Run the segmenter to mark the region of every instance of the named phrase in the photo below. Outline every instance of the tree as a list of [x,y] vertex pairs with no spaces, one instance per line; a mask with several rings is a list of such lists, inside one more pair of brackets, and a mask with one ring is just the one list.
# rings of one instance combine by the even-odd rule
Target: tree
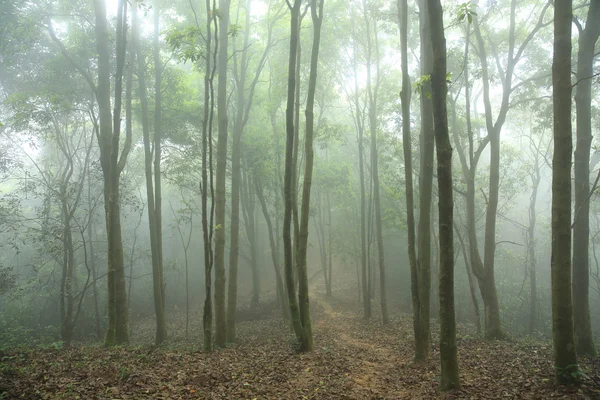
[[571,44],[572,2],[568,0],[556,0],[554,16],[554,48],[552,70],[553,94],[553,103],[554,149],[552,165],[552,244],[551,267],[552,295],[552,324],[556,378],[558,383],[569,383],[577,379],[578,368],[574,337],[571,285],[571,170],[572,152],[571,95],[572,89],[570,76],[572,51]]
[[[126,23],[127,3],[123,0],[119,0],[118,7],[116,41],[116,70],[114,96],[114,112],[111,112],[111,76],[109,44],[105,0],[94,0],[96,43],[98,55],[97,67],[98,71],[97,85],[94,86],[99,110],[99,132],[97,136],[100,150],[100,159],[104,180],[104,193],[108,250],[108,272],[107,276],[108,296],[108,327],[105,341],[107,345],[123,344],[129,342],[127,298],[125,283],[124,262],[121,229],[119,182],[121,173],[124,169],[131,146],[131,135],[126,136],[125,143],[119,155],[119,142],[121,131],[121,116],[122,82],[126,49]],[[93,82],[88,73],[82,70],[88,81]]]
[[[419,325],[420,331],[416,338],[416,360],[423,360],[428,357],[430,336],[431,268],[431,219],[434,152],[434,126],[432,117],[433,113],[432,107],[430,79],[425,79],[424,83],[420,90],[421,115],[420,164],[420,176],[419,187],[420,193],[419,206],[418,248],[419,288]],[[420,39],[420,65],[422,77],[429,77],[431,73],[433,64],[432,42],[430,36],[431,27],[430,14],[428,7],[427,0],[423,0],[418,3],[420,11],[419,15]]]
[[312,181],[314,151],[313,147],[314,131],[314,104],[318,70],[319,52],[323,14],[324,0],[311,0],[311,17],[313,24],[313,39],[308,90],[305,113],[306,119],[305,146],[305,166],[301,207],[298,250],[296,260],[296,267],[298,278],[298,297],[300,320],[302,325],[303,333],[300,343],[300,350],[305,351],[312,351],[313,344],[308,291],[308,281],[306,259],[307,255],[309,215],[310,211],[310,200]]
[[600,1],[590,1],[584,29],[576,18],[574,20],[579,32],[579,46],[577,62],[575,105],[576,105],[576,127],[577,135],[576,146],[574,155],[575,195],[573,231],[573,257],[572,261],[573,273],[572,291],[573,295],[575,341],[578,355],[596,355],[591,326],[589,304],[589,244],[590,234],[589,230],[590,196],[590,153],[592,140],[591,109],[591,99],[593,67],[596,43],[600,34]]
[[446,43],[444,32],[443,12],[440,0],[428,0],[428,8],[431,25],[431,39],[433,54],[433,67],[431,77],[432,99],[435,130],[435,137],[437,160],[439,225],[440,257],[439,280],[440,326],[440,351],[441,371],[440,386],[441,390],[460,389],[460,384],[457,355],[455,313],[454,308],[454,253],[453,230],[453,204],[452,169],[452,149],[449,137],[446,100],[447,92]]
[[531,152],[531,163],[528,167],[528,174],[532,185],[529,204],[528,215],[528,224],[526,234],[527,255],[530,284],[530,306],[529,325],[528,329],[530,334],[533,334],[537,328],[538,301],[537,298],[537,276],[536,235],[537,215],[536,210],[539,188],[542,176],[541,171],[543,160],[547,158],[550,148],[549,143],[544,150],[542,147],[544,135],[540,134],[538,138],[529,137]]
[[131,131],[127,130],[123,147],[120,149],[123,80],[126,52],[127,2],[119,0],[116,24],[116,45],[114,92],[114,110],[111,110],[111,56],[106,6],[105,0],[94,0],[95,29],[95,38],[98,60],[96,65],[97,73],[97,82],[88,70],[79,65],[55,34],[51,24],[47,26],[50,36],[58,46],[62,54],[84,78],[95,95],[99,111],[99,129],[96,135],[100,152],[100,162],[103,173],[103,188],[108,250],[107,264],[108,310],[108,324],[105,342],[109,346],[128,343],[129,339],[127,297],[125,280],[123,247],[121,230],[120,181],[121,174],[126,164],[132,142]]
[[[214,61],[217,56],[218,47],[215,42],[214,49],[211,47],[213,38],[212,27],[214,23],[215,37],[217,32],[216,13],[211,11],[211,0],[205,0],[207,17],[206,22],[206,43],[204,81],[204,88],[202,132],[202,169],[201,188],[202,194],[201,207],[204,250],[204,262],[205,300],[203,310],[203,331],[204,341],[203,346],[205,351],[212,351],[212,268],[214,260],[214,254],[212,244],[215,201],[214,194],[212,152],[212,136],[214,112],[214,92],[213,83],[216,70]],[[210,210],[208,206],[209,192],[211,203]]]
[[[375,227],[377,243],[380,283],[380,296],[382,316],[384,324],[389,323],[385,285],[386,279],[385,270],[384,249],[382,227],[379,172],[378,163],[377,136],[379,124],[377,112],[377,105],[380,74],[379,67],[380,63],[378,33],[377,28],[376,21],[373,19],[373,31],[375,42],[372,47],[371,28],[371,20],[367,8],[367,1],[363,0],[363,13],[365,22],[367,39],[367,89],[369,105],[368,118],[369,123],[371,144],[370,148],[371,152],[371,177],[373,185],[373,199],[375,215]],[[376,77],[377,83],[374,89],[372,83],[372,71],[371,63],[372,59],[373,47],[374,47],[376,66]]]
[[353,36],[353,52],[352,59],[354,88],[353,99],[353,118],[357,134],[360,193],[360,237],[361,259],[362,297],[363,303],[363,316],[366,321],[371,318],[371,299],[367,262],[367,245],[366,196],[365,183],[364,160],[364,142],[365,120],[364,106],[361,106],[359,93],[358,78],[357,54],[358,50],[357,45],[357,38]]
[[[145,160],[145,171],[148,215],[152,261],[153,287],[154,301],[156,320],[156,327],[155,344],[160,344],[167,338],[165,309],[164,308],[164,293],[162,249],[161,216],[160,143],[160,66],[155,64],[158,85],[155,89],[155,101],[157,110],[155,110],[154,137],[151,144],[146,81],[146,67],[145,58],[141,48],[139,33],[139,26],[137,9],[140,4],[136,3],[133,12],[132,30],[133,46],[136,52],[138,69],[138,89],[141,108],[141,115]],[[155,35],[158,35],[158,20],[156,20]],[[155,4],[154,12],[158,19],[158,12]],[[160,58],[157,59],[160,65]]]
[[214,257],[215,279],[215,342],[217,346],[224,347],[226,343],[226,306],[225,302],[226,292],[225,261],[225,214],[226,192],[225,188],[227,157],[228,124],[227,103],[227,77],[228,53],[229,25],[230,0],[219,0],[219,49],[217,65],[218,84],[217,97],[217,115],[218,123],[217,156],[215,191],[215,244]]
[[290,28],[290,38],[288,72],[288,80],[286,114],[286,134],[284,184],[284,193],[283,238],[285,280],[292,326],[299,344],[305,343],[305,332],[301,320],[295,286],[293,262],[293,249],[291,232],[292,212],[294,199],[293,180],[293,152],[295,135],[294,130],[294,96],[296,88],[296,65],[297,49],[299,38],[299,25],[300,9],[302,0],[296,0],[288,5],[291,13]]
[[[516,45],[517,31],[519,27],[516,22],[517,8],[517,0],[511,0],[510,7],[510,17],[508,29],[508,42],[506,66],[502,69],[496,44],[490,46],[499,69],[502,85],[502,99],[495,121],[493,117],[493,109],[491,100],[490,77],[486,49],[481,31],[479,18],[471,17],[474,22],[474,30],[477,42],[477,49],[481,64],[481,73],[483,88],[483,101],[485,109],[485,119],[487,134],[487,139],[481,142],[475,154],[480,153],[489,141],[490,147],[490,154],[489,185],[486,215],[484,246],[484,257],[482,261],[479,255],[474,220],[474,192],[468,200],[468,215],[470,251],[472,255],[471,263],[474,274],[478,279],[485,309],[485,334],[487,339],[500,339],[505,336],[501,326],[500,311],[495,279],[496,225],[497,221],[500,180],[500,135],[509,110],[515,103],[510,101],[514,90],[539,77],[530,77],[514,85],[515,69],[522,57],[525,50],[536,34],[545,24],[544,20],[545,12],[550,7],[550,2],[545,3],[542,7],[536,23],[519,46]],[[473,162],[470,166],[473,174],[475,169]]]
[[[410,119],[411,84],[408,69],[408,11],[407,0],[398,0],[398,11],[400,28],[401,50],[402,74],[402,88],[400,94],[402,110],[402,136],[405,176],[405,188],[406,210],[407,232],[408,252],[411,282],[412,305],[413,311],[413,328],[415,339],[415,357],[417,354],[417,350],[424,350],[421,346],[417,347],[418,338],[421,334],[419,326],[420,318],[419,284],[417,260],[415,241],[414,199],[413,190],[412,142],[411,142]],[[420,357],[424,355],[419,354]]]
[[[232,142],[231,215],[231,238],[229,270],[228,302],[227,317],[227,341],[235,341],[235,321],[237,297],[237,276],[239,253],[240,188],[241,166],[241,139],[249,119],[256,87],[267,60],[269,52],[272,46],[273,27],[275,23],[283,14],[279,11],[267,21],[267,41],[249,86],[245,87],[249,76],[249,67],[252,56],[249,52],[251,32],[250,30],[251,22],[250,16],[251,0],[247,0],[245,8],[245,19],[244,40],[241,52],[241,58],[238,63],[238,57],[237,40],[233,39],[233,74],[237,89],[236,96],[236,113],[233,128]],[[251,243],[251,265],[253,277],[253,290],[252,305],[257,307],[259,298],[260,279],[258,269],[254,236],[254,231],[246,225],[248,238]],[[250,205],[247,201],[243,206],[245,211]],[[270,4],[267,16],[271,17],[271,9]]]

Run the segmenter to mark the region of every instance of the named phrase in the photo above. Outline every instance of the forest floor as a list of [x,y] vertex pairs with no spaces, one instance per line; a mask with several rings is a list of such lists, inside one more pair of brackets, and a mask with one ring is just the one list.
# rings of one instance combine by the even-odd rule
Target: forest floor
[[[0,354],[0,398],[53,399],[408,399],[549,399],[553,398],[600,399],[600,358],[580,360],[585,375],[579,387],[557,387],[553,385],[552,346],[548,343],[517,340],[486,342],[476,337],[469,327],[459,326],[459,359],[463,390],[443,395],[438,390],[439,373],[437,339],[434,332],[430,362],[418,364],[413,363],[412,321],[409,316],[394,316],[386,327],[377,320],[379,308],[372,309],[375,316],[369,324],[362,320],[356,298],[351,300],[354,291],[347,290],[330,298],[313,292],[311,303],[315,349],[313,353],[300,355],[293,351],[293,337],[277,316],[276,304],[264,304],[260,312],[247,310],[239,312],[238,339],[235,345],[206,354],[198,349],[201,343],[200,316],[195,314],[190,329],[190,340],[185,341],[185,321],[171,319],[171,337],[168,344],[158,347],[142,344],[108,349],[98,345],[80,345],[65,349],[22,349]],[[133,343],[152,343],[153,322],[150,318],[142,324],[134,324]]]

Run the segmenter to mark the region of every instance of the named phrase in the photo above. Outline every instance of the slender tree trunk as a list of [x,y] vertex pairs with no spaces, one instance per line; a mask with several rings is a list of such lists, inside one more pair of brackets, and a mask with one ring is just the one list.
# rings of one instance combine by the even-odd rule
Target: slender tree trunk
[[[378,118],[377,113],[377,97],[379,77],[379,59],[377,33],[377,26],[373,27],[375,38],[375,43],[372,47],[371,40],[371,22],[368,13],[366,0],[363,0],[363,7],[365,22],[367,29],[367,90],[369,98],[369,122],[371,142],[371,176],[373,183],[373,196],[375,216],[375,226],[379,267],[380,287],[380,298],[383,323],[387,324],[389,320],[387,309],[387,304],[385,282],[385,270],[384,249],[382,227],[380,190],[378,162],[377,143]],[[376,66],[377,64],[377,73],[376,80],[378,81],[374,89],[372,83],[371,58],[374,46]]]
[[[356,112],[356,125],[358,133],[358,157],[360,190],[360,237],[361,259],[362,292],[363,308],[363,318],[368,321],[371,317],[371,306],[369,288],[369,284],[367,260],[367,234],[366,205],[365,177],[364,166],[364,124],[363,111],[360,106],[359,97],[357,56],[353,57],[354,83],[354,100]],[[354,49],[354,53],[357,53],[356,38],[353,42]]]
[[529,212],[529,224],[527,232],[527,249],[529,265],[530,287],[530,304],[529,327],[529,333],[533,334],[537,328],[536,322],[537,318],[537,292],[536,269],[537,264],[536,253],[535,231],[536,227],[536,207],[538,190],[541,179],[539,171],[538,155],[536,153],[534,170],[531,177],[532,181],[532,192],[530,197]]
[[142,125],[144,144],[146,189],[148,205],[147,204],[152,262],[154,304],[156,319],[156,327],[155,344],[159,345],[165,340],[167,335],[163,297],[163,291],[160,253],[157,207],[156,201],[157,199],[153,181],[153,176],[159,172],[155,169],[153,173],[153,153],[158,151],[155,142],[152,146],[150,136],[150,123],[148,113],[145,58],[142,54],[139,37],[139,25],[138,27],[137,2],[133,11],[133,21],[132,25],[133,37],[133,45],[136,50],[138,65],[138,88],[140,102],[142,113]]
[[[237,283],[239,252],[240,199],[241,157],[241,142],[243,118],[245,107],[245,83],[246,75],[245,70],[249,37],[250,21],[250,1],[246,1],[246,11],[244,40],[244,44],[241,53],[241,65],[238,65],[237,43],[235,36],[233,40],[234,74],[237,85],[236,114],[233,128],[232,145],[231,188],[231,215],[229,265],[229,275],[227,303],[227,342],[234,342],[236,338],[236,326],[235,321],[236,317],[237,297]],[[238,5],[238,15],[241,5],[241,1]]]
[[415,359],[417,352],[417,338],[421,336],[419,321],[420,321],[419,283],[416,250],[414,208],[413,180],[412,147],[410,125],[410,112],[411,90],[408,61],[408,9],[407,0],[398,0],[398,12],[400,28],[402,75],[402,88],[400,93],[402,112],[402,136],[405,174],[405,191],[407,230],[408,253],[411,281],[412,307],[413,313],[413,330],[415,338]]
[[154,124],[154,184],[156,231],[157,261],[158,271],[158,280],[160,285],[161,299],[161,305],[163,316],[161,331],[161,341],[166,340],[167,336],[166,324],[165,297],[166,284],[164,280],[164,272],[162,221],[162,182],[161,177],[162,143],[162,62],[160,57],[159,30],[159,0],[153,0],[154,25],[153,50],[155,81],[155,101]]
[[122,84],[125,54],[126,20],[126,13],[127,3],[123,0],[119,1],[117,18],[115,99],[114,110],[111,114],[111,90],[110,79],[111,75],[108,25],[107,21],[105,0],[94,0],[96,25],[95,27],[98,56],[98,79],[96,94],[99,110],[100,130],[98,138],[101,155],[100,159],[104,177],[104,190],[108,251],[108,271],[107,275],[108,297],[108,327],[105,341],[107,345],[126,344],[129,340],[127,298],[125,287],[124,265],[120,218],[120,205],[119,182],[120,174],[125,164],[131,143],[131,138],[127,136],[125,145],[120,156],[118,151],[120,132]]
[[277,246],[273,232],[274,231],[271,219],[264,196],[262,187],[257,178],[254,181],[255,189],[261,205],[262,212],[266,222],[269,236],[269,242],[271,249],[272,260],[276,278],[276,287],[282,309],[282,315],[285,321],[289,312],[288,303],[286,299],[285,294],[282,277],[279,265],[279,250]]
[[460,232],[459,228],[455,223],[455,231],[459,239],[466,269],[468,280],[471,300],[472,302],[475,320],[475,324],[477,329],[477,333],[481,335],[481,320],[479,304],[476,292],[475,283],[469,261],[469,256],[467,251],[467,247],[463,238]]
[[311,56],[311,63],[306,108],[305,112],[306,120],[305,149],[305,163],[300,220],[300,233],[299,237],[296,268],[298,275],[298,298],[300,317],[303,333],[300,343],[300,350],[305,352],[313,350],[313,342],[309,302],[307,267],[306,263],[308,239],[309,212],[312,181],[314,151],[313,147],[314,127],[314,102],[317,79],[317,73],[324,0],[319,3],[317,8],[317,0],[311,0],[311,15],[313,23],[313,42]]
[[[300,128],[300,96],[301,92],[300,83],[301,81],[300,74],[302,54],[302,45],[300,39],[300,32],[305,13],[300,13],[299,20],[297,28],[298,32],[297,54],[295,62],[295,79],[296,83],[294,97],[294,137],[292,181],[293,183],[293,207],[292,212],[293,218],[294,240],[293,257],[294,269],[296,264],[295,259],[298,249],[300,231],[299,233],[300,226],[298,204],[299,172],[299,162]],[[295,277],[297,279],[297,270]]]
[[572,0],[556,0],[554,16],[554,49],[552,70],[553,86],[554,134],[553,174],[552,183],[552,252],[551,261],[553,342],[556,378],[559,383],[569,383],[576,380],[577,361],[574,337],[571,277],[571,172],[572,150],[571,97],[571,52]]
[[[500,134],[508,112],[511,106],[510,97],[514,90],[512,83],[515,67],[522,57],[525,49],[532,40],[537,32],[544,26],[544,16],[552,2],[548,2],[543,5],[536,24],[518,47],[516,41],[519,35],[516,19],[518,4],[518,0],[511,0],[510,4],[506,61],[506,67],[499,72],[502,82],[502,97],[495,121],[493,120],[491,98],[490,79],[488,67],[486,47],[481,32],[478,17],[473,18],[479,56],[481,64],[481,73],[483,88],[483,98],[487,135],[490,145],[490,165],[488,203],[486,210],[486,221],[484,245],[484,256],[482,269],[478,257],[472,259],[473,271],[478,279],[485,307],[485,316],[486,338],[491,339],[501,339],[505,336],[501,325],[499,304],[495,281],[495,256],[496,224],[499,192],[500,168]],[[476,245],[476,232],[472,231],[470,235],[470,245],[472,253],[478,252]],[[471,163],[471,173],[474,181],[476,163]],[[478,155],[473,156],[472,149],[473,145],[470,141],[471,160],[476,160]],[[491,46],[495,58],[499,57],[495,46]],[[478,150],[486,146],[483,140]],[[474,229],[474,223],[468,230]],[[472,201],[474,205],[474,196]]]
[[433,68],[431,76],[432,98],[435,126],[435,134],[439,196],[438,200],[439,214],[440,257],[439,280],[440,322],[440,355],[441,367],[440,390],[460,389],[460,384],[457,355],[455,313],[454,306],[454,253],[453,230],[453,198],[452,175],[452,149],[449,136],[446,100],[447,96],[446,67],[446,42],[444,34],[443,13],[440,0],[428,0],[428,6],[431,24],[431,39],[433,51]]
[[313,221],[315,229],[317,236],[317,240],[319,244],[319,249],[321,265],[321,270],[323,273],[324,281],[326,289],[326,294],[329,287],[328,276],[327,261],[327,257],[325,245],[324,232],[324,226],[323,221],[321,199],[320,192],[317,192],[317,197],[316,206],[317,208],[316,217],[313,213]]
[[[212,227],[214,205],[212,169],[212,125],[214,109],[213,84],[212,84],[215,72],[213,64],[211,54],[217,54],[217,45],[212,48],[213,37],[212,30],[213,21],[217,30],[214,14],[211,10],[211,0],[206,0],[206,14],[213,17],[206,20],[206,53],[205,62],[203,119],[202,126],[202,175],[201,180],[202,196],[201,207],[204,250],[204,270],[205,298],[203,312],[203,347],[205,351],[210,352],[213,346],[212,333],[212,269],[213,261],[212,238],[213,234]],[[209,192],[211,201],[210,212],[208,206]]]
[[288,69],[288,84],[286,114],[286,146],[285,161],[284,184],[284,198],[283,237],[285,278],[287,292],[290,310],[291,322],[298,342],[302,343],[304,336],[304,331],[300,315],[298,303],[295,292],[295,284],[293,262],[293,248],[291,230],[292,215],[294,199],[293,180],[293,152],[295,135],[294,130],[294,98],[296,87],[296,67],[297,49],[299,38],[299,20],[301,0],[294,0],[291,9],[289,58]]
[[249,243],[250,251],[250,263],[252,278],[252,288],[251,307],[258,307],[260,298],[260,276],[258,268],[257,253],[257,242],[255,211],[255,200],[253,190],[253,177],[247,173],[242,173],[242,207],[244,211],[245,227],[246,235]]
[[575,211],[573,229],[573,284],[572,288],[573,296],[575,341],[578,354],[592,356],[596,355],[591,326],[589,303],[589,247],[590,177],[590,153],[592,140],[591,111],[591,97],[594,68],[594,55],[596,43],[600,34],[600,1],[590,1],[585,29],[580,30],[577,72],[576,76],[577,80],[575,100],[576,106],[576,118],[577,138],[574,156],[575,188]]
[[327,262],[328,278],[326,292],[326,296],[331,297],[332,295],[332,268],[333,270],[332,261],[332,255],[333,251],[332,244],[332,221],[331,204],[329,192],[328,190],[326,194],[327,213],[328,223],[327,227],[328,243],[328,255]]
[[[431,298],[431,214],[433,177],[434,137],[433,114],[430,83],[426,82],[421,89],[420,101],[421,105],[421,136],[420,141],[421,145],[419,215],[418,239],[419,303],[420,333],[416,340],[416,360],[425,360],[429,354],[431,333],[430,328]],[[431,26],[427,0],[423,0],[419,2],[420,13],[421,75],[431,75],[433,64],[433,54],[430,35]]]
[[[101,338],[100,321],[100,316],[98,300],[97,275],[93,240],[94,228],[94,219],[93,214],[95,209],[92,205],[91,194],[91,172],[88,170],[87,179],[88,191],[87,195],[88,195],[87,204],[89,212],[89,221],[87,230],[89,247],[90,261],[92,276],[92,291],[94,303],[94,312],[95,318],[96,336],[98,340]],[[127,84],[129,87],[129,80]]]
[[63,264],[60,294],[61,328],[61,338],[66,346],[70,346],[73,335],[73,299],[74,261],[74,254],[72,238],[71,221],[67,197],[67,189],[68,181],[63,181],[60,189],[61,211],[63,226],[63,233],[62,237],[63,247]]
[[215,244],[214,257],[215,279],[215,344],[220,347],[224,347],[226,343],[226,308],[225,299],[226,295],[225,256],[225,217],[226,191],[225,187],[227,156],[228,125],[227,104],[227,73],[228,55],[229,21],[230,0],[219,0],[219,52],[217,69],[218,69],[217,109],[218,125],[217,156],[215,200]]
[[[184,254],[185,282],[186,313],[186,323],[185,332],[186,340],[188,339],[189,329],[189,249],[191,242],[193,234],[193,218],[194,212],[190,207],[189,212],[190,212],[189,219],[190,228],[186,239],[181,228],[181,220],[177,218],[176,212],[170,203],[171,210],[174,217],[177,223],[177,230]],[[183,192],[182,195],[183,198]]]

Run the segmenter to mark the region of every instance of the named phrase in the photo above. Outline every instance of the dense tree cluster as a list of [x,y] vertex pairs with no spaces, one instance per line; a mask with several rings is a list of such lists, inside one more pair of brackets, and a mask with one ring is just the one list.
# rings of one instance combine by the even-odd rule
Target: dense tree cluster
[[[0,308],[0,340],[8,346],[60,340],[65,346],[92,336],[109,346],[128,344],[136,334],[129,322],[154,316],[156,346],[170,339],[167,320],[184,307],[186,338],[210,351],[236,342],[240,309],[256,310],[272,300],[302,353],[314,349],[310,296],[322,287],[329,299],[344,285],[353,286],[364,324],[376,319],[387,325],[398,312],[412,312],[415,362],[427,361],[433,345],[439,348],[442,390],[460,389],[456,325],[472,324],[486,341],[525,335],[553,339],[557,382],[569,383],[579,378],[577,356],[596,356],[595,334],[600,331],[600,267],[595,249],[600,243],[599,154],[594,133],[600,129],[598,67],[600,24],[600,1],[549,1],[443,2],[439,0],[227,0],[177,1],[115,0],[26,2],[11,0],[0,3]],[[202,338],[188,336],[196,310],[202,310]]]

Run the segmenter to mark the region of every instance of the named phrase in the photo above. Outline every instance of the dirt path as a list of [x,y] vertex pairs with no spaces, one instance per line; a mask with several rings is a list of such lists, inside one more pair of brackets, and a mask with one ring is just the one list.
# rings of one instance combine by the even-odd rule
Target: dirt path
[[[438,391],[439,373],[436,327],[434,323],[431,356],[427,363],[414,364],[411,316],[393,312],[390,324],[382,326],[380,316],[374,313],[372,321],[364,321],[352,290],[334,292],[334,298],[326,298],[322,292],[311,292],[311,312],[315,349],[306,355],[294,352],[295,336],[276,313],[277,304],[258,310],[251,315],[262,317],[248,319],[238,325],[238,341],[233,345],[207,353],[200,351],[201,337],[200,314],[195,315],[190,342],[185,340],[184,321],[184,314],[172,315],[169,320],[170,343],[159,347],[149,345],[109,348],[98,345],[81,345],[63,349],[16,349],[0,354],[0,398],[105,399],[236,399],[279,400],[448,399],[600,399],[600,359],[581,360],[582,367],[589,377],[581,387],[553,387],[552,346],[548,341],[535,344],[513,341],[484,342],[464,327],[459,327],[459,363],[461,370],[462,391],[443,395]],[[147,337],[150,344],[155,324],[150,320],[137,327],[138,337]]]
[[380,331],[377,338],[372,337],[373,331],[369,332],[367,324],[355,315],[341,310],[335,309],[330,300],[323,295],[313,295],[313,301],[322,308],[323,316],[316,322],[316,331],[325,330],[336,339],[337,344],[349,353],[354,355],[354,363],[348,374],[358,398],[382,398],[397,399],[410,398],[410,393],[406,391],[397,389],[390,385],[390,381],[401,366],[407,364],[407,360],[398,351],[393,345],[399,338],[384,331]]

